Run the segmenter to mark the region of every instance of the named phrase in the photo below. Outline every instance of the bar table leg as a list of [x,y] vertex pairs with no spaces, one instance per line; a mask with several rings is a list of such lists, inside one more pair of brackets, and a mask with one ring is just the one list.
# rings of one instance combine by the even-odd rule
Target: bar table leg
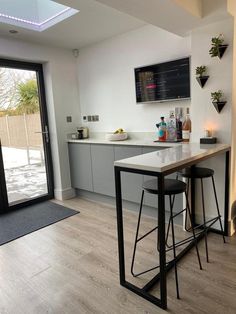
[[165,205],[164,184],[164,176],[160,175],[157,180],[158,180],[158,188],[159,192],[158,201],[158,224],[159,228],[158,229],[159,246],[160,252],[159,250],[160,268],[160,296],[162,308],[165,309],[167,308],[167,297],[166,276],[166,259],[165,238]]
[[[160,247],[160,299],[150,294],[144,287],[140,288],[127,281],[126,282],[125,269],[125,258],[124,241],[123,218],[122,199],[121,180],[121,176],[120,174],[122,170],[115,166],[115,176],[116,198],[117,222],[118,240],[119,266],[120,284],[131,291],[158,306],[164,309],[168,308],[167,307],[167,302],[166,279],[166,267],[165,263],[166,259],[165,244],[165,212],[166,211],[162,210],[160,215],[158,215],[158,222],[160,226],[158,234],[158,239]],[[159,208],[164,208],[165,204],[164,191],[164,178],[161,174],[157,179],[162,192],[158,199],[158,204]]]

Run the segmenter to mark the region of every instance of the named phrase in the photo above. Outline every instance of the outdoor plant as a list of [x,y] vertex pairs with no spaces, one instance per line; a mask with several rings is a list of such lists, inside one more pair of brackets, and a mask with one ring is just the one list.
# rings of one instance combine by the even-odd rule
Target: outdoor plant
[[217,90],[219,91],[213,92],[211,94],[211,98],[213,102],[221,102],[221,99],[223,95],[223,92],[221,90]]
[[202,77],[206,71],[206,66],[203,65],[201,66],[196,67],[196,71],[195,69],[196,72],[196,75],[200,77]]
[[14,111],[15,111],[15,114],[31,114],[39,112],[39,98],[38,91],[37,82],[35,79],[31,79],[24,82],[20,82],[17,86],[17,91],[18,97],[17,102],[17,106]]
[[223,44],[224,43],[224,39],[222,34],[221,34],[217,37],[213,37],[211,40],[211,49],[209,51],[209,55],[210,53],[211,57],[216,57],[220,55],[220,48]]

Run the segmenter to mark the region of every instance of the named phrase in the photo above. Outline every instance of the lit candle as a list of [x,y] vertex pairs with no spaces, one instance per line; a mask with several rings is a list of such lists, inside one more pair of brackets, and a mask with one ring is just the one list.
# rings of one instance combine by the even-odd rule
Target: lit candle
[[209,129],[205,129],[204,132],[204,137],[211,137],[211,131]]

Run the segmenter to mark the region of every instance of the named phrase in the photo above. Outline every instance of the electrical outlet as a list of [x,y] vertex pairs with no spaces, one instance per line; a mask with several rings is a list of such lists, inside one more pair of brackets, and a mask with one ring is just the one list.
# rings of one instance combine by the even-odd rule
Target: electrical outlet
[[66,119],[67,123],[71,123],[72,121],[72,117],[71,116],[67,116]]
[[99,121],[99,115],[89,115],[87,116],[83,116],[82,118],[83,122],[94,122]]

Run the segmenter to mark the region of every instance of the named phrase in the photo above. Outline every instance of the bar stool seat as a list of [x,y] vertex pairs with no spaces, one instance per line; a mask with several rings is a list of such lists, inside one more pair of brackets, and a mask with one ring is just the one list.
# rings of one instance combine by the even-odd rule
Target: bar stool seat
[[[189,203],[187,197],[187,184],[182,181],[175,179],[164,179],[164,195],[168,195],[169,201],[170,211],[170,215],[168,231],[169,233],[169,228],[171,225],[172,241],[172,246],[170,247],[166,246],[166,252],[172,249],[173,253],[173,258],[172,262],[174,263],[175,275],[176,287],[177,297],[179,300],[179,288],[178,281],[176,247],[186,243],[176,243],[175,238],[174,219],[176,215],[173,214],[173,210],[175,198],[176,194],[184,193],[186,200],[186,208],[182,209],[178,214],[179,214],[186,210],[188,213],[190,218],[192,235],[190,241],[194,241],[195,246],[199,264],[201,270],[202,268],[195,231],[193,225],[192,216],[190,210]],[[131,265],[131,274],[135,277],[139,276],[160,267],[159,265],[148,269],[138,273],[134,273],[134,267],[137,245],[143,239],[159,228],[158,226],[155,227],[141,236],[139,236],[139,231],[143,206],[144,194],[146,193],[158,195],[160,194],[158,187],[157,179],[151,179],[143,183],[142,189],[142,193],[139,212],[136,232]],[[165,210],[165,208],[160,208],[157,210]],[[159,244],[158,242],[157,247],[158,251]]]
[[186,178],[205,178],[212,177],[214,174],[214,170],[209,168],[195,167],[193,169],[189,168],[184,169],[178,173],[183,177]]
[[[164,190],[164,194],[167,195],[173,195],[182,193],[186,191],[187,184],[182,181],[177,180],[173,179],[165,179]],[[143,186],[142,186],[144,190],[151,194],[159,194],[157,179],[152,179],[143,183]]]
[[[220,227],[221,230],[224,243],[226,242],[225,240],[222,221],[221,218],[216,190],[214,178],[214,170],[209,168],[198,167],[195,167],[191,168],[186,168],[179,172],[177,174],[187,179],[187,193],[188,195],[189,188],[189,184],[191,179],[200,179],[201,187],[202,210],[203,214],[203,222],[202,226],[204,230],[205,236],[205,240],[206,256],[207,262],[209,262],[208,249],[207,234],[208,228],[218,221],[219,221]],[[205,200],[204,194],[203,179],[207,179],[205,178],[211,178],[213,190],[216,206],[217,216],[207,221],[206,219]],[[185,225],[186,227],[187,218],[187,214],[185,217]],[[187,232],[188,231],[190,230],[186,228]],[[208,226],[206,225],[210,223],[210,225]]]

